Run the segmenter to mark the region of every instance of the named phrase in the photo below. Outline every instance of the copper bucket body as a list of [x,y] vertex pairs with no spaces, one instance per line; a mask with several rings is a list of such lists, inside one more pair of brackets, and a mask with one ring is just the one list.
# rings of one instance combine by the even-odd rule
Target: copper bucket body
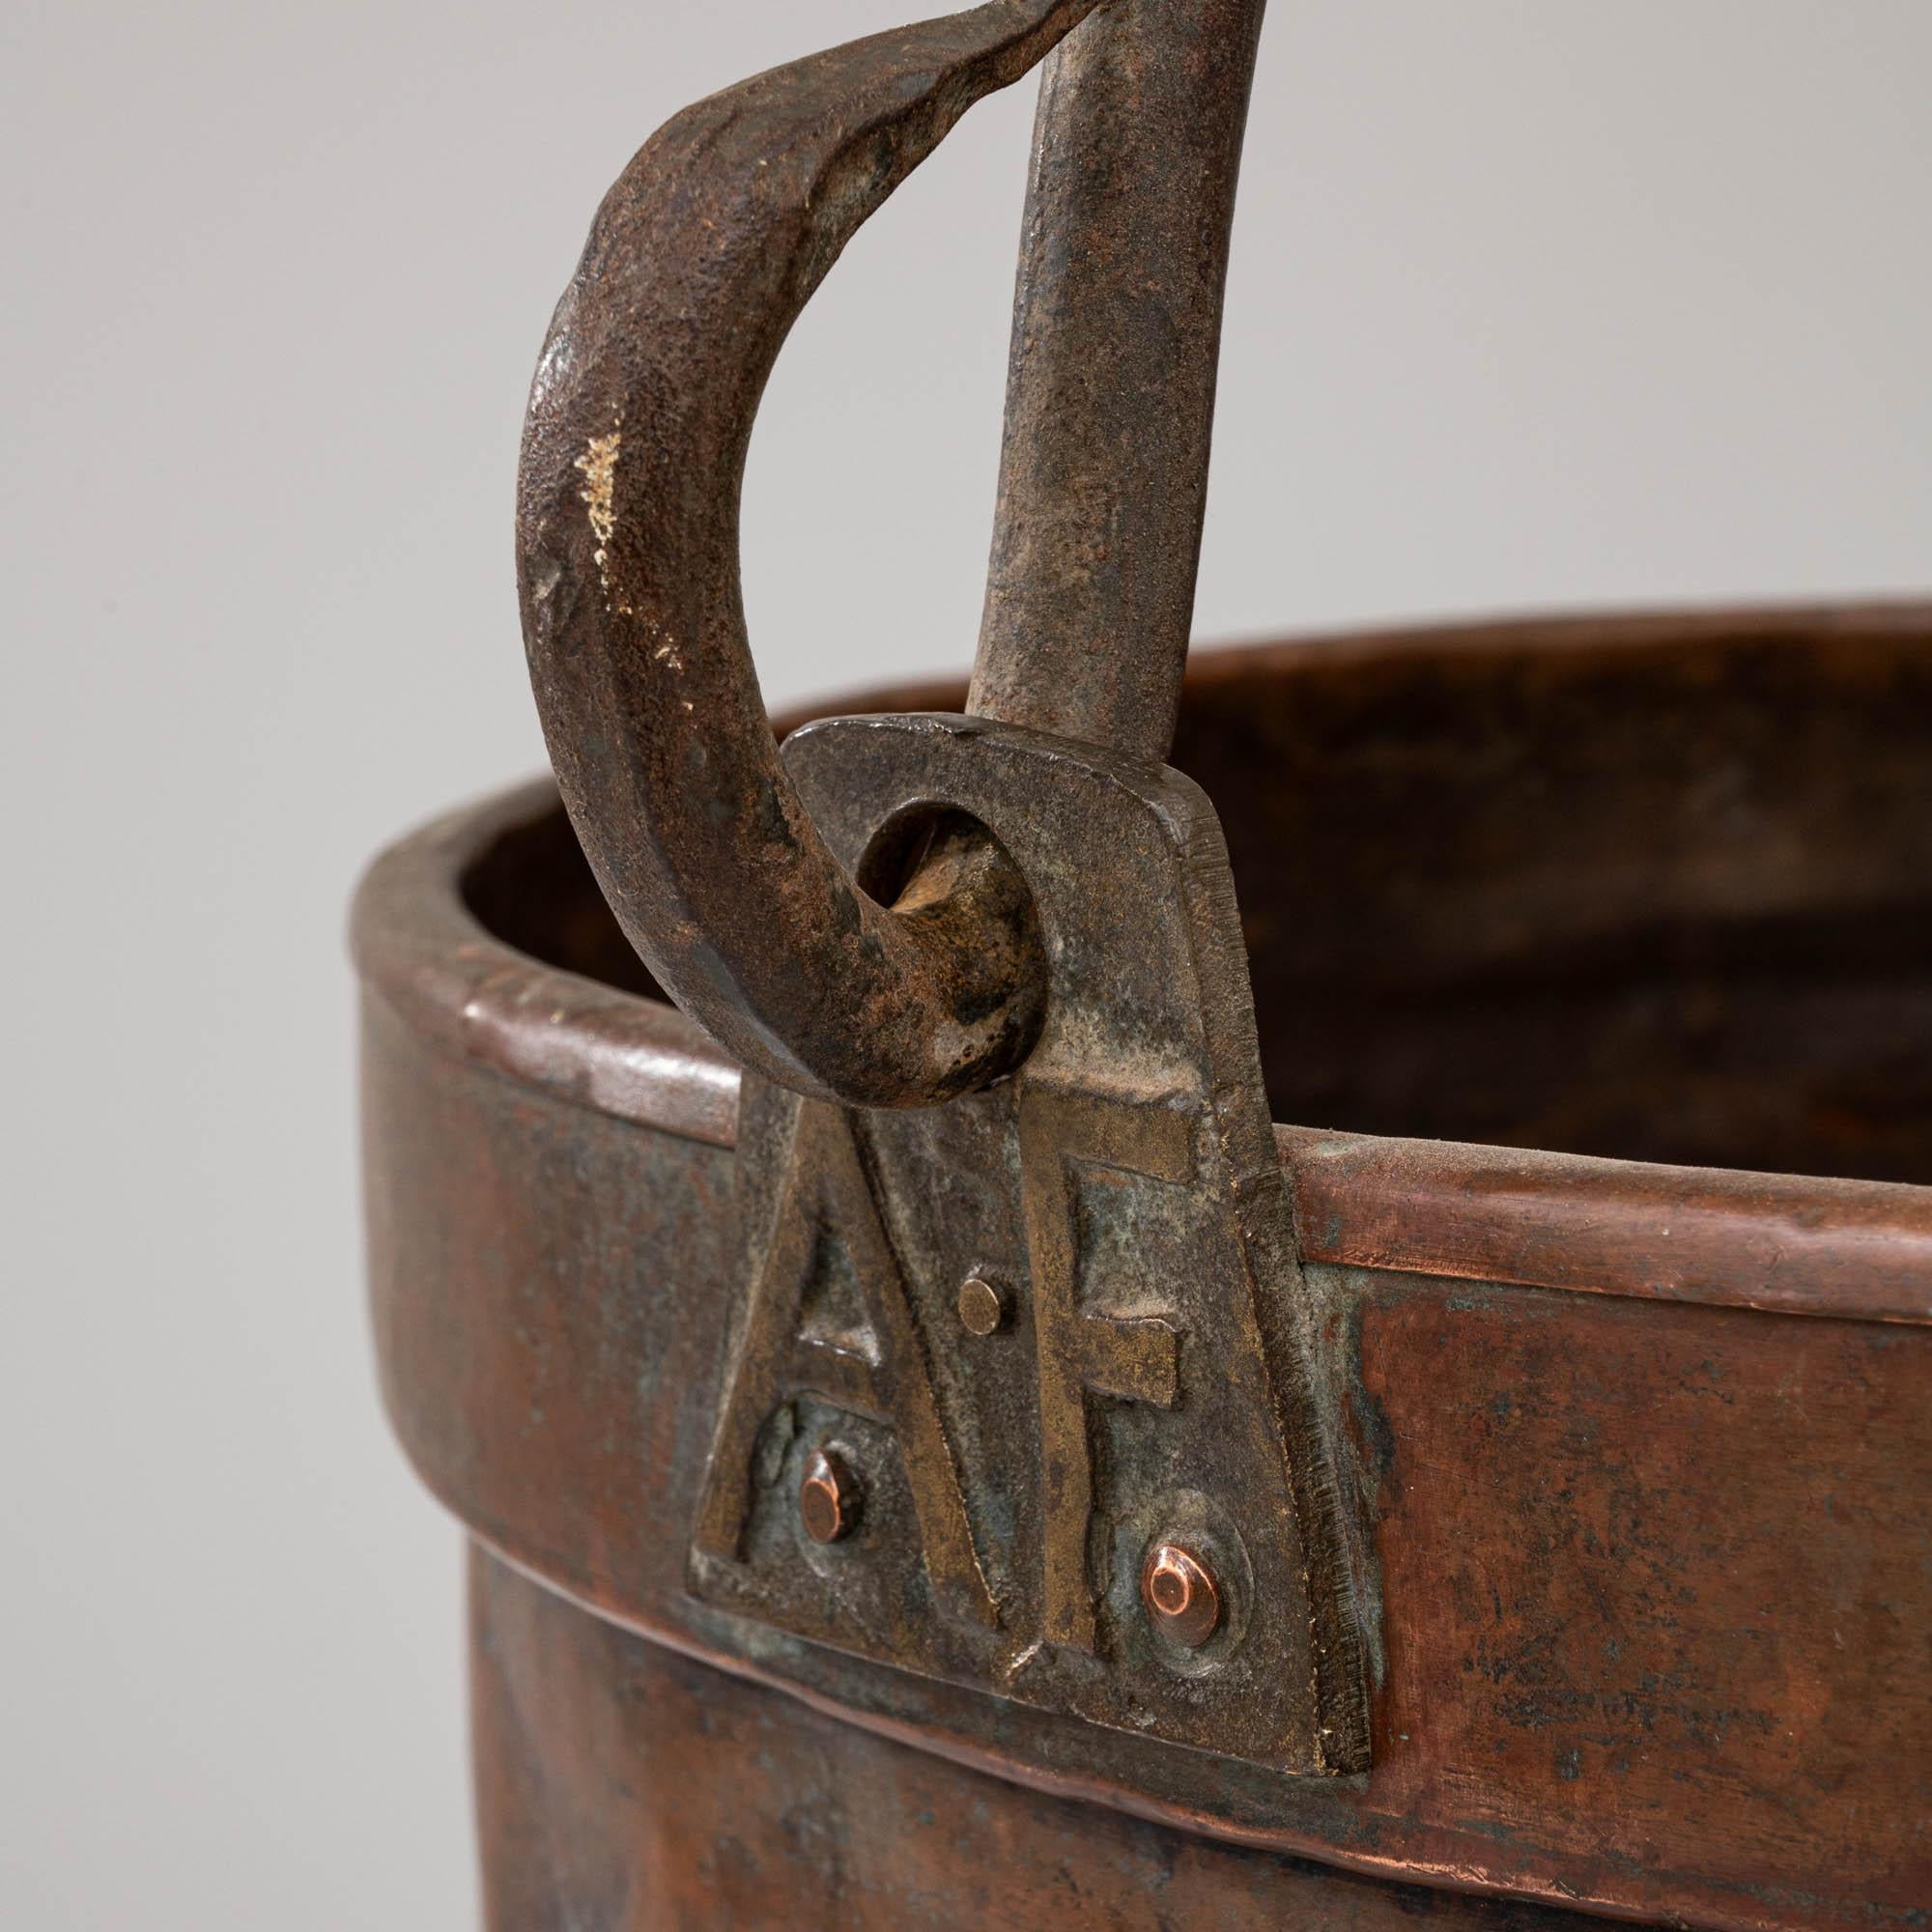
[[[1366,1634],[1370,1769],[1312,1779],[1052,1715],[832,1647],[759,1631],[691,1595],[686,1562],[733,1321],[738,1066],[656,991],[611,917],[547,781],[447,816],[377,861],[356,907],[374,1322],[389,1413],[417,1472],[469,1531],[475,1767],[489,1920],[494,1926],[1240,1926],[1552,1925],[1581,1913],[1724,1928],[1920,1927],[1932,1898],[1932,610],[1922,606],[1538,622],[1360,636],[1210,653],[1189,667],[1174,758],[1219,809],[1238,895],[1276,1142],[1330,1386]],[[868,693],[848,711],[958,711],[959,690]]]

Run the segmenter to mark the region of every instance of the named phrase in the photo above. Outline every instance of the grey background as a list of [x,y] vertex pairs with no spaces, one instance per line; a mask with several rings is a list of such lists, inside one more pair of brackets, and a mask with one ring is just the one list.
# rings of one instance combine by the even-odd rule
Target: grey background
[[[361,1309],[343,907],[362,857],[412,821],[540,763],[513,615],[508,510],[524,384],[595,202],[637,143],[676,107],[758,67],[904,18],[905,0],[685,0],[121,4],[15,0],[0,12],[0,192],[5,198],[0,781],[5,781],[5,1290],[0,1336],[0,1921],[11,1927],[456,1927],[471,1922],[456,1535],[408,1476],[377,1411]],[[1919,587],[1932,531],[1932,6],[1925,0],[1279,0],[1264,43],[1237,236],[1199,631],[1210,638],[1420,612]],[[745,521],[748,610],[774,700],[964,661],[974,637],[989,516],[1029,90],[980,107],[848,253],[780,362],[753,452]]]

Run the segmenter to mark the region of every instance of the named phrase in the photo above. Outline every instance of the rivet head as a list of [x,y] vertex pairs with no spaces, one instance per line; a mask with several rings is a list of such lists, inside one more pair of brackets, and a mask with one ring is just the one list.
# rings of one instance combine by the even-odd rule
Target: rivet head
[[862,1489],[852,1472],[836,1451],[814,1450],[808,1458],[799,1492],[799,1511],[804,1529],[814,1542],[825,1545],[842,1540],[856,1526],[863,1499]]
[[968,1332],[977,1337],[989,1336],[1005,1325],[1009,1312],[1009,1297],[999,1286],[977,1274],[966,1278],[958,1293],[957,1309],[960,1321]]
[[1169,1638],[1188,1648],[1197,1648],[1208,1640],[1220,1624],[1222,1609],[1218,1586],[1210,1570],[1194,1553],[1178,1544],[1160,1543],[1149,1552],[1141,1573],[1141,1597],[1153,1625]]

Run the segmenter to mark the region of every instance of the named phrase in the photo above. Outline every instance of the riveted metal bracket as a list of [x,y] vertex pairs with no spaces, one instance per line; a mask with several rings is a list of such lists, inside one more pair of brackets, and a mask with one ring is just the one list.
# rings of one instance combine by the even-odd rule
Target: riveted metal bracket
[[1368,1735],[1360,1657],[1286,1197],[1263,1092],[1242,942],[1219,826],[1200,790],[1177,773],[983,720],[917,717],[837,721],[797,733],[785,749],[790,775],[838,859],[887,899],[936,834],[964,816],[997,839],[1034,894],[1052,974],[1040,1042],[1017,1077],[937,1108],[852,1111],[748,1079],[740,1130],[741,1292],[688,1571],[695,1594],[789,1634],[1085,1719],[1302,1774],[1364,1769]]

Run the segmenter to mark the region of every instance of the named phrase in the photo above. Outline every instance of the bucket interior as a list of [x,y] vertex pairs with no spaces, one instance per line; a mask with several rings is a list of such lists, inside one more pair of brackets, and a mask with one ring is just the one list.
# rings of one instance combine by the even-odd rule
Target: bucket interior
[[[1229,843],[1251,963],[1264,1066],[1275,1119],[1332,1129],[1495,1143],[1647,1160],[1932,1182],[1932,611],[1798,617],[1647,619],[1416,633],[1201,654],[1191,668],[1173,760],[1214,799]],[[498,937],[549,962],[645,994],[652,985],[610,916],[560,810],[499,839],[465,882],[472,910]],[[866,695],[841,709],[958,709],[959,692]]]

